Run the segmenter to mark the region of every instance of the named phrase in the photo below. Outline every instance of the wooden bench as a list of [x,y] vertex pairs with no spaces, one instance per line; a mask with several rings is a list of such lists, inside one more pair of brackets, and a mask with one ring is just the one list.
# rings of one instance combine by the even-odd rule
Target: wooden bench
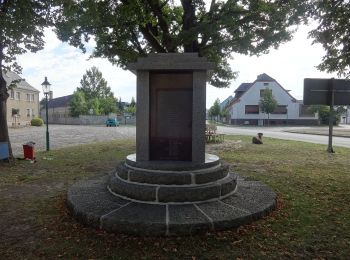
[[206,128],[206,133],[205,131],[206,141],[208,143],[213,142],[215,143],[224,142],[224,134],[220,134],[216,133],[217,128],[216,125],[208,125],[207,123]]

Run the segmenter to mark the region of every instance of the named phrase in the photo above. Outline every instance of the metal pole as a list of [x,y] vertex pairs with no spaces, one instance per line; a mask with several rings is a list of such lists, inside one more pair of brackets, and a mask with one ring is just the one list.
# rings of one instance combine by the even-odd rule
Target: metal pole
[[49,131],[48,124],[49,126],[48,115],[48,93],[45,93],[46,101],[46,150],[48,151],[50,150],[49,137]]
[[328,143],[328,147],[327,149],[328,153],[334,153],[334,151],[332,145],[333,128],[334,114],[334,79],[333,77],[330,81],[330,102],[329,122],[329,134]]

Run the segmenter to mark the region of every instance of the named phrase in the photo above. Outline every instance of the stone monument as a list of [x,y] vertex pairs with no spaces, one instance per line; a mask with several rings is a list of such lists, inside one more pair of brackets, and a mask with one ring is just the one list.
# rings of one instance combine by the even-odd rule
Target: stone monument
[[237,227],[264,215],[274,208],[276,203],[276,195],[270,188],[259,182],[245,180],[230,172],[228,167],[217,156],[205,153],[205,138],[206,86],[207,72],[214,68],[214,64],[195,53],[168,53],[164,54],[152,54],[127,66],[137,77],[136,154],[128,155],[126,160],[118,165],[116,171],[102,179],[83,181],[72,186],[68,193],[68,206],[75,217],[83,223],[112,232],[121,232],[142,235],[187,235],[199,232],[211,231]]

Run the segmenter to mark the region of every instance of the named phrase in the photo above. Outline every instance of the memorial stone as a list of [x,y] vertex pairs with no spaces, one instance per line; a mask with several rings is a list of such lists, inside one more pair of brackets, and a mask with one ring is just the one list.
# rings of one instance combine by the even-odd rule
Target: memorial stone
[[214,68],[214,64],[195,53],[168,53],[164,54],[151,54],[128,65],[129,69],[137,75],[136,154],[128,155],[124,162],[120,163],[115,172],[107,178],[94,181],[83,181],[74,185],[68,192],[68,205],[76,219],[88,225],[112,232],[122,232],[139,235],[189,235],[200,232],[219,230],[235,227],[252,221],[267,214],[276,204],[276,195],[270,188],[259,182],[246,181],[229,171],[229,166],[220,161],[216,155],[205,153],[206,80],[208,71]]

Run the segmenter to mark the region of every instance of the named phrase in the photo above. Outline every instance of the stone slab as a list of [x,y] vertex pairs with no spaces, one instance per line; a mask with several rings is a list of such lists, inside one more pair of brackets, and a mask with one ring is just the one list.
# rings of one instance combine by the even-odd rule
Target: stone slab
[[207,61],[206,57],[199,57],[198,53],[191,53],[190,55],[186,53],[156,53],[152,54],[149,54],[148,57],[142,57],[138,58],[137,62],[127,64],[128,69],[133,71],[148,70],[211,70],[215,68],[215,64]]
[[142,183],[157,184],[170,185],[178,185],[191,184],[191,175],[192,174],[188,173],[168,172],[146,171],[130,170],[130,181]]
[[248,182],[250,181],[238,184],[237,192],[231,196],[222,200],[225,203],[238,208],[243,209],[250,212],[253,218],[256,219],[260,218],[268,214],[272,210],[276,207],[276,194],[272,189],[265,185],[260,182]]
[[162,186],[159,188],[158,195],[159,202],[186,202],[203,201],[211,199],[220,197],[220,186],[218,183],[213,185],[203,186],[183,187],[179,186],[175,187],[168,187]]
[[231,173],[228,178],[229,180],[222,183],[221,186],[221,196],[224,196],[232,192],[236,189],[237,185],[236,175],[232,173]]
[[188,171],[209,168],[220,164],[220,160],[218,156],[211,154],[205,154],[205,162],[203,163],[190,162],[174,161],[143,161],[138,158],[136,159],[136,154],[131,154],[127,156],[125,161],[127,165],[138,168],[142,169],[167,170],[184,171]]
[[237,227],[244,224],[251,222],[250,213],[239,208],[234,208],[220,201],[213,201],[215,202],[202,203],[197,205],[204,213],[206,215],[211,219],[215,230],[220,230]]
[[199,231],[203,232],[211,230],[212,226],[210,221],[192,204],[188,205],[169,205],[168,211],[169,213],[169,220],[168,235],[174,235],[179,234],[192,235],[198,233]]
[[156,201],[156,186],[147,185],[143,185],[135,183],[130,182],[119,178],[115,176],[112,176],[108,185],[111,190],[115,193],[127,197],[131,199],[146,201]]
[[144,236],[153,235],[157,236],[166,234],[166,205],[158,205],[138,203],[131,203],[105,216],[101,220],[101,228],[111,232],[123,232],[136,235],[140,235]]
[[229,171],[229,169],[227,165],[221,165],[221,166],[214,170],[207,171],[203,170],[203,172],[199,172],[195,174],[195,183],[198,184],[202,184],[216,181],[225,177],[226,177]]
[[107,213],[120,207],[129,202],[118,197],[112,195],[106,188],[106,181],[100,180],[102,185],[105,187],[102,191],[99,185],[95,185],[95,190],[91,186],[91,181],[80,182],[72,186],[67,195],[67,205],[74,217],[84,224],[95,227],[99,227],[100,217]]

